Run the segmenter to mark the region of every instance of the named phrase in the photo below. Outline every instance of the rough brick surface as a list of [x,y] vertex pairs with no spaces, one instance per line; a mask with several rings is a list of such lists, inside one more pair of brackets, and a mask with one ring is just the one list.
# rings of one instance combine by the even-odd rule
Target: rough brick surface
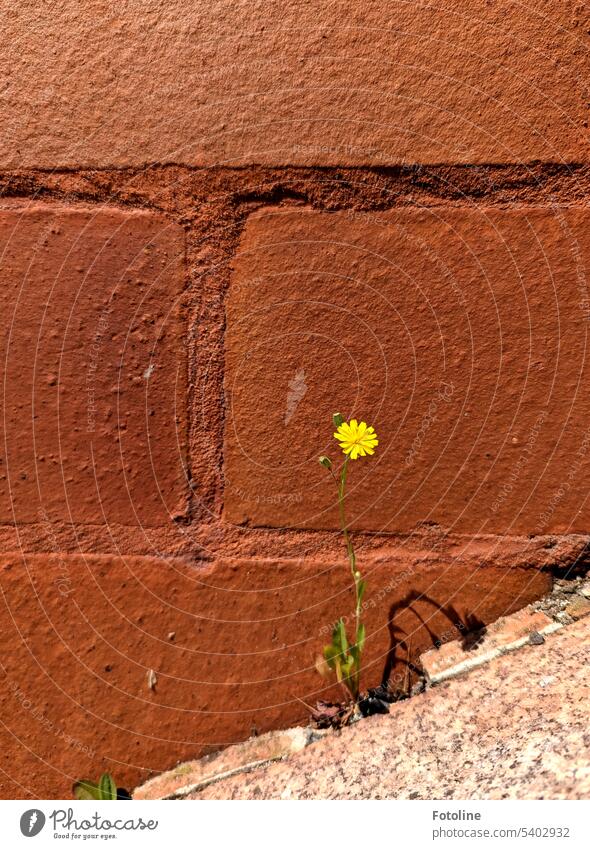
[[[165,769],[261,731],[306,722],[307,710],[299,699],[309,703],[322,696],[338,695],[317,674],[313,663],[327,636],[321,629],[351,608],[352,596],[344,563],[258,560],[189,564],[185,561],[135,557],[13,554],[1,555],[0,651],[2,663],[0,754],[1,794],[68,798],[73,779],[110,769],[121,783],[131,787]],[[417,656],[432,642],[427,630],[442,640],[457,636],[452,605],[464,622],[476,617],[486,623],[546,593],[551,578],[536,568],[514,567],[498,558],[492,566],[493,550],[463,553],[450,567],[447,555],[401,548],[367,559],[367,653],[364,673],[366,685],[378,684],[387,668],[394,686],[406,684],[405,655]],[[407,640],[392,663],[389,620],[395,615],[395,639]],[[427,595],[429,600],[408,601],[410,589]],[[153,669],[158,680],[153,690],[148,685],[148,670]]]
[[53,521],[99,524],[164,525],[185,503],[186,483],[183,471],[186,436],[186,369],[178,302],[183,288],[183,234],[179,227],[162,217],[148,213],[34,204],[16,205],[0,210],[0,311],[3,329],[0,352],[3,404],[0,477],[0,523],[38,522],[54,540]]
[[2,795],[68,796],[72,779],[109,769],[129,788],[155,772],[267,729],[287,727],[306,718],[305,702],[338,694],[314,670],[314,660],[338,616],[350,617],[352,600],[330,481],[315,459],[320,451],[334,453],[329,419],[335,408],[373,420],[381,439],[378,455],[352,470],[349,507],[361,562],[368,584],[365,684],[409,685],[408,665],[435,642],[452,640],[543,595],[551,585],[550,569],[587,560],[590,395],[587,363],[590,160],[587,123],[590,19],[583,3],[539,0],[534,7],[516,3],[313,0],[220,2],[64,0],[48,12],[32,0],[0,1],[0,371],[3,415],[0,425],[0,688]]
[[590,256],[590,214],[583,208],[508,209],[440,207],[375,213],[319,213],[304,209],[264,211],[250,217],[235,261],[229,296],[226,342],[226,389],[225,516],[234,523],[267,526],[339,527],[334,486],[317,462],[318,453],[338,455],[330,420],[334,409],[374,424],[381,441],[374,457],[351,463],[348,510],[354,526],[374,531],[411,532],[424,523],[463,533],[543,533],[586,532],[590,524],[590,504],[579,482],[590,475],[590,374],[587,355],[590,308],[585,275]]
[[279,2],[194,2],[150,0],[114,6],[104,0],[67,0],[45,15],[32,0],[18,4],[3,0],[1,20],[0,166],[140,165],[146,162],[178,162],[190,164],[368,164],[462,162],[578,161],[587,159],[588,11],[582,3],[541,0],[533,5],[443,0],[435,5],[377,0],[351,5],[347,0]]
[[575,598],[565,609],[565,613],[573,619],[575,620],[583,618],[588,615],[590,615],[590,601],[586,598]]

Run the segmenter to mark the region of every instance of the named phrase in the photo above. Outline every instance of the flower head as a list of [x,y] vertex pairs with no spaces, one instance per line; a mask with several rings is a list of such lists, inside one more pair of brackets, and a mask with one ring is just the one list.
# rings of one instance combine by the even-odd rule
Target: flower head
[[348,455],[351,459],[356,460],[359,456],[374,455],[374,449],[378,444],[378,439],[373,427],[368,427],[366,423],[361,420],[360,425],[355,418],[348,422],[342,422],[333,435],[338,442],[344,454]]

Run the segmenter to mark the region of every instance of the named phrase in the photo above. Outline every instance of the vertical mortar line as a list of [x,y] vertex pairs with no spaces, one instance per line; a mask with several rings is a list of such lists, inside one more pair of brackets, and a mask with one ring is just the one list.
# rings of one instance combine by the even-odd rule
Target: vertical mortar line
[[183,287],[181,299],[182,312],[186,307],[186,314],[182,315],[182,321],[181,332],[184,344],[184,353],[185,361],[183,365],[184,376],[186,381],[186,394],[183,400],[185,417],[184,434],[184,451],[183,464],[185,475],[186,499],[185,514],[189,523],[192,516],[194,502],[192,484],[193,477],[192,472],[192,457],[190,449],[191,442],[190,438],[191,422],[191,403],[190,398],[191,390],[189,344],[189,330],[190,312],[187,302],[190,285],[190,272],[188,262],[188,225],[183,225],[179,219],[177,224],[183,228]]
[[[194,297],[190,299],[186,373],[188,381],[186,402],[188,406],[186,467],[187,475],[193,476],[193,449],[199,432],[194,414],[197,389],[206,389],[209,400],[220,408],[211,444],[213,454],[205,459],[215,469],[209,493],[220,518],[224,499],[224,434],[227,413],[224,400],[226,311],[230,282],[230,265],[250,214],[262,206],[277,207],[297,198],[324,212],[350,210],[360,200],[359,212],[438,204],[468,205],[503,204],[507,199],[528,205],[547,204],[551,196],[565,202],[584,204],[590,189],[590,169],[581,163],[558,165],[546,162],[513,166],[491,165],[465,166],[433,165],[416,171],[412,178],[398,168],[361,167],[355,168],[224,168],[213,172],[189,166],[170,168],[76,168],[59,170],[33,169],[0,171],[0,190],[2,196],[51,202],[153,209],[184,227],[185,293],[190,292],[191,282],[189,234],[200,232],[200,244],[210,244],[216,234],[222,234],[223,268],[217,267],[220,316],[214,315],[214,332],[209,333],[208,340],[219,344],[215,378],[206,386],[193,380],[195,373],[191,361],[196,357],[205,292],[199,291],[199,313],[195,315]],[[196,195],[202,204],[221,195],[222,201],[215,211],[215,218],[227,216],[232,223],[229,240],[227,220],[208,228],[193,218],[187,225],[185,215],[194,210],[194,193],[182,193],[180,198],[156,203],[156,193],[189,179],[191,172],[197,178]],[[133,193],[127,197],[123,175],[138,179]],[[187,507],[190,519],[196,506],[195,491],[189,487]],[[354,174],[364,178],[378,175],[379,181],[355,182]],[[255,180],[252,190],[247,182],[253,175]],[[155,175],[156,183],[148,179],[150,170]]]
[[230,203],[226,203],[228,214],[234,214],[234,231],[232,235],[233,243],[227,259],[225,277],[221,285],[220,298],[221,302],[220,341],[219,363],[221,384],[219,393],[220,407],[220,427],[218,437],[218,448],[219,466],[217,479],[218,483],[216,495],[216,500],[219,511],[219,520],[222,520],[225,500],[225,433],[227,416],[226,377],[226,344],[227,322],[227,301],[230,293],[231,277],[231,262],[237,253],[249,215],[253,210],[243,212],[243,204],[238,205],[237,211]]

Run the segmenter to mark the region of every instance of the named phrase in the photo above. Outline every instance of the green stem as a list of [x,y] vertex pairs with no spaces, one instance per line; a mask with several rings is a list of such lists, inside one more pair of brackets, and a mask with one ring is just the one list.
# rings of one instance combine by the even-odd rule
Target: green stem
[[[338,489],[338,498],[341,529],[344,537],[348,557],[355,588],[355,646],[358,645],[361,608],[361,601],[359,593],[359,588],[361,576],[356,567],[356,556],[346,520],[345,509],[345,492],[349,458],[347,457],[342,467]],[[360,670],[357,665],[354,682],[357,697],[360,683]]]

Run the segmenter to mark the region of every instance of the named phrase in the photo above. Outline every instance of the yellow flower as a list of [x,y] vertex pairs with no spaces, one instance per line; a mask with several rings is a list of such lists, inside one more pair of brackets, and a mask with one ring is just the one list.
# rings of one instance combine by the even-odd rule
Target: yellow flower
[[335,439],[339,442],[344,454],[349,455],[351,459],[355,460],[360,456],[371,455],[375,454],[373,449],[378,445],[378,439],[373,427],[368,427],[366,423],[362,421],[360,424],[353,418],[350,423],[342,422],[334,434]]

